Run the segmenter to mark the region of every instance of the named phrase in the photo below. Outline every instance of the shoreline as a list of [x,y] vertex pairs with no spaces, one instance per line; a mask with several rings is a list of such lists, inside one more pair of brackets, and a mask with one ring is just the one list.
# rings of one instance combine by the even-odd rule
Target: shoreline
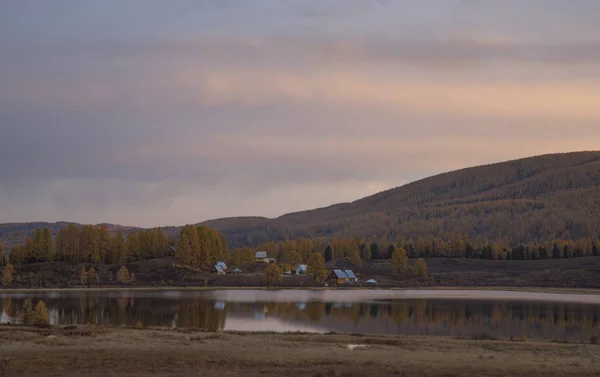
[[238,290],[277,291],[429,291],[433,290],[446,291],[479,291],[512,292],[547,293],[568,294],[581,294],[600,295],[600,289],[594,288],[567,288],[545,287],[534,286],[530,287],[483,286],[449,286],[411,287],[355,287],[351,286],[343,287],[278,287],[256,286],[184,286],[180,287],[174,286],[159,287],[153,286],[116,286],[112,287],[80,287],[58,288],[0,288],[0,294],[11,293],[44,292],[89,292],[150,291],[205,291]]

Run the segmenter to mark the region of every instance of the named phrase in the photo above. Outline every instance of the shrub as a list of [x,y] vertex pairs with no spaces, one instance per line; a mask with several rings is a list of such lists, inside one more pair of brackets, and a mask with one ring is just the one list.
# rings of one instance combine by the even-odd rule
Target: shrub
[[99,283],[99,277],[97,273],[93,267],[90,267],[89,271],[87,273],[87,279],[88,285],[98,285]]
[[117,273],[116,275],[117,279],[120,283],[127,283],[131,281],[131,276],[127,268],[123,265]]
[[35,324],[47,324],[49,320],[49,316],[47,310],[46,303],[42,300],[40,300],[35,307],[34,320]]
[[520,340],[522,342],[526,342],[527,340],[528,339],[524,336],[522,336]]

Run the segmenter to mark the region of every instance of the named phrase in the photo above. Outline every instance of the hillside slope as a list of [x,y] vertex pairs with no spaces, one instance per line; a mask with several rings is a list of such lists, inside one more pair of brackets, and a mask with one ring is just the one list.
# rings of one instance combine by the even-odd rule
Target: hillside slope
[[376,194],[356,201],[313,210],[288,214],[274,219],[255,217],[230,218],[207,221],[202,224],[218,229],[227,236],[231,245],[257,244],[263,241],[302,237],[360,237],[383,236],[393,239],[400,235],[406,238],[414,238],[425,234],[447,238],[456,233],[493,240],[507,239],[511,243],[553,239],[577,239],[585,237],[597,238],[600,231],[600,152],[576,152],[574,153],[545,155],[459,170],[434,176]]
[[[438,236],[448,240],[456,232],[489,241],[505,240],[511,244],[560,239],[598,238],[600,234],[600,151],[546,155],[463,169],[434,176],[392,189],[349,203],[342,203],[323,208],[287,214],[277,218],[251,217],[224,218],[206,221],[200,224],[219,230],[228,237],[229,246],[254,246],[262,242],[304,237],[348,238],[356,236],[395,239],[398,235],[410,240],[425,235]],[[53,234],[70,223],[52,223],[0,224],[0,239],[7,249],[12,245],[21,243],[39,227],[49,227]],[[163,228],[168,237],[177,238],[182,227]],[[109,224],[112,233],[121,230],[125,233],[140,229]]]

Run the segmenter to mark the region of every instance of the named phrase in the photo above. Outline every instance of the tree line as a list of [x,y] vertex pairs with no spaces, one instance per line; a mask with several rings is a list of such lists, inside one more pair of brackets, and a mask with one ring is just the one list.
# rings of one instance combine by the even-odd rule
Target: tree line
[[8,257],[9,262],[17,265],[30,263],[62,261],[76,263],[94,263],[113,264],[130,262],[172,255],[173,251],[170,247],[170,241],[166,236],[163,230],[159,228],[130,233],[126,236],[120,231],[113,236],[105,225],[88,225],[80,226],[73,224],[60,230],[54,239],[48,228],[36,230],[33,237],[28,237],[23,245],[15,246]]
[[4,265],[8,262],[16,265],[41,262],[53,262],[60,261],[78,263],[120,264],[168,256],[173,256],[183,265],[195,268],[200,268],[222,260],[227,260],[228,251],[226,238],[216,230],[202,226],[198,227],[187,225],[183,228],[177,242],[167,237],[161,228],[150,229],[129,233],[126,237],[122,231],[118,231],[115,235],[111,235],[106,225],[89,225],[79,226],[74,223],[59,231],[57,235],[53,238],[48,228],[37,229],[32,237],[27,238],[23,245],[15,246],[7,258],[4,253],[0,242],[0,262]]
[[390,240],[383,237],[378,239],[373,237],[365,240],[358,237],[328,240],[323,238],[308,239],[304,238],[276,242],[272,241],[262,243],[255,248],[232,248],[229,258],[229,262],[235,265],[253,262],[255,250],[267,251],[269,256],[277,259],[278,263],[296,264],[306,263],[313,252],[317,252],[323,255],[325,262],[341,258],[346,258],[353,264],[357,266],[372,260],[391,259],[396,250],[403,249],[407,257],[412,259],[425,258],[461,258],[503,260],[527,260],[572,258],[600,255],[600,241],[586,238],[575,241],[571,240],[551,240],[544,242],[534,242],[509,246],[507,239],[499,242],[488,242],[482,238],[470,239],[467,235],[455,234],[446,240],[439,237],[423,236],[407,240],[401,237],[394,240]]
[[553,240],[512,245],[505,239],[498,242],[489,242],[479,237],[472,239],[463,234],[454,234],[447,239],[425,235],[410,239],[398,238],[394,240],[372,237],[365,239],[354,237],[342,239],[310,238],[300,238],[292,240],[263,242],[255,248],[244,247],[228,249],[226,237],[217,230],[203,226],[184,225],[177,241],[167,238],[163,230],[158,228],[129,233],[126,237],[121,230],[112,236],[105,225],[88,225],[80,226],[73,224],[60,230],[54,239],[47,228],[36,230],[33,237],[29,237],[24,244],[13,248],[7,260],[0,244],[0,263],[21,264],[52,261],[63,261],[77,263],[93,263],[116,264],[169,256],[174,256],[179,264],[194,268],[209,266],[218,261],[225,261],[232,265],[239,265],[253,262],[256,250],[266,251],[281,264],[297,265],[308,262],[310,256],[316,252],[322,255],[325,262],[346,257],[356,267],[372,260],[391,259],[396,250],[403,249],[408,258],[462,258],[508,260],[560,259],[600,255],[600,243],[598,239],[585,238],[577,240]]

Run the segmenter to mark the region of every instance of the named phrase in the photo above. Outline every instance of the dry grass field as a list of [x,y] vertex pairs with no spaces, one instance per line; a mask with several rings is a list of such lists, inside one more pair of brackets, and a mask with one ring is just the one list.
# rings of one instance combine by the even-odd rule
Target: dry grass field
[[101,327],[72,326],[43,329],[2,325],[0,329],[0,376],[34,376],[38,377],[61,376],[178,376],[280,376],[284,375],[305,376],[426,376],[430,377],[479,376],[532,376],[600,376],[600,346],[588,344],[571,344],[417,337],[385,337],[341,335],[201,332],[192,330],[111,328]]

